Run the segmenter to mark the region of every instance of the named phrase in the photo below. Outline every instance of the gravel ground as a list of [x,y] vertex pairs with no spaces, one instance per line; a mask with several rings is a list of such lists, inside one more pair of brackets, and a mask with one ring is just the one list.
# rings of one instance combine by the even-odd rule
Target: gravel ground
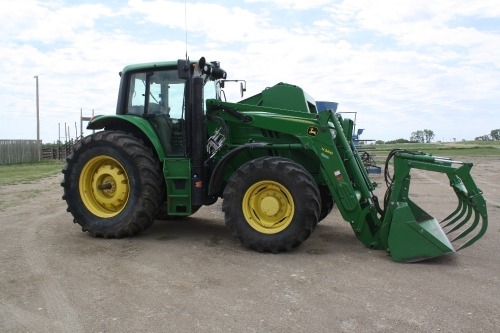
[[[300,247],[291,253],[261,254],[244,249],[224,225],[220,202],[202,209],[190,218],[176,221],[158,221],[149,229],[136,237],[117,240],[94,239],[74,225],[62,199],[61,174],[32,184],[0,186],[0,332],[357,332],[500,332],[500,157],[474,158],[473,176],[488,202],[489,228],[485,236],[471,247],[452,255],[412,264],[396,263],[384,251],[370,250],[357,241],[349,225],[334,210],[317,228],[311,237]],[[413,195],[430,213],[443,216],[455,208],[455,195],[441,176],[416,173],[412,183]],[[375,181],[383,183],[382,176],[373,176]],[[381,183],[380,196],[385,188]]]

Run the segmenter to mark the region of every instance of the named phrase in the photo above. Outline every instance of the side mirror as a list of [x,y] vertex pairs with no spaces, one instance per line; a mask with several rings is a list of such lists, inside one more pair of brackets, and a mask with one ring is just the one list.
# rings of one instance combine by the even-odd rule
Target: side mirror
[[242,98],[244,94],[245,91],[246,93],[246,81],[242,81],[241,83],[240,81],[240,94]]
[[178,76],[181,79],[189,79],[190,75],[189,62],[188,60],[180,59],[179,59],[177,64]]

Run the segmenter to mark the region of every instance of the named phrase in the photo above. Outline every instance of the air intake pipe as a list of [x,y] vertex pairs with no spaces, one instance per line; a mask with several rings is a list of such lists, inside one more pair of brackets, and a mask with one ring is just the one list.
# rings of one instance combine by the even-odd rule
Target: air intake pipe
[[192,162],[191,169],[192,185],[192,197],[191,202],[194,206],[203,204],[203,175],[203,168],[205,145],[205,136],[204,111],[204,98],[203,94],[204,80],[198,77],[199,78],[192,78],[193,89],[191,114],[190,121],[191,134],[190,147]]

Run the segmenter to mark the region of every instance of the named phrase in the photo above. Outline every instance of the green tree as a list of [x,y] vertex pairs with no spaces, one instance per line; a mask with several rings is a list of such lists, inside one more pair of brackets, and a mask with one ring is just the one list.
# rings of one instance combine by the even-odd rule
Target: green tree
[[416,131],[411,133],[410,141],[414,142],[423,143],[424,143],[425,140],[425,136],[424,131],[420,130]]
[[475,138],[475,141],[488,141],[492,140],[490,136],[488,135],[481,135],[483,136],[479,136]]
[[497,141],[500,140],[500,129],[495,129],[491,131],[490,135],[492,139]]
[[423,129],[425,141],[427,143],[429,143],[434,139],[435,135],[433,131],[428,129]]
[[429,143],[434,139],[435,135],[433,131],[428,129],[423,129],[425,130],[418,130],[414,132],[411,133],[410,141],[412,142],[421,143]]

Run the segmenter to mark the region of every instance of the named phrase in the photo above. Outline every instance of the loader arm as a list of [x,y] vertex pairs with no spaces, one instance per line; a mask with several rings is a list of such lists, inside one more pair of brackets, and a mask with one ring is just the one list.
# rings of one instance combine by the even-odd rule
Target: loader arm
[[333,127],[335,135],[334,142],[327,147],[319,147],[321,158],[322,174],[342,216],[351,226],[357,238],[365,245],[371,248],[378,249],[382,248],[380,236],[380,230],[382,223],[380,216],[381,209],[378,204],[378,199],[373,193],[375,186],[371,181],[356,150],[346,134],[352,132],[353,122],[349,119],[343,119],[340,114],[336,114],[331,111],[321,112],[320,121],[326,127]]

